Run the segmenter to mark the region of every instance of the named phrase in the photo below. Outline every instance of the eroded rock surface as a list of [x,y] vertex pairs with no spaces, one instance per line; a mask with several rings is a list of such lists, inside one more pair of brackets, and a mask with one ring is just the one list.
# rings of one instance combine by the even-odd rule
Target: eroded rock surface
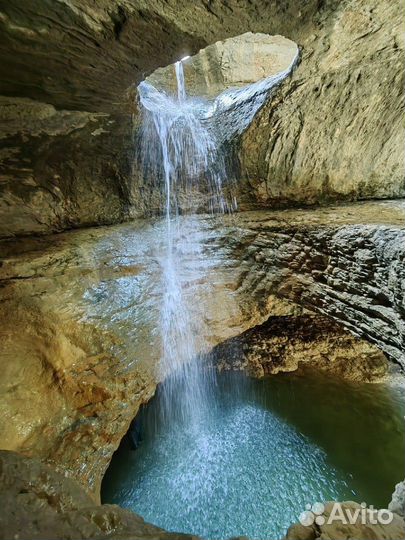
[[[78,480],[97,496],[101,479],[113,453],[141,404],[149,399],[162,376],[158,368],[161,346],[158,328],[161,298],[160,265],[164,225],[159,221],[138,221],[130,224],[76,231],[43,237],[5,241],[1,242],[2,262],[0,269],[1,289],[1,404],[3,415],[0,430],[4,448],[39,458]],[[191,318],[198,323],[196,349],[203,354],[216,345],[262,323],[271,316],[300,315],[298,305],[330,317],[356,334],[375,343],[391,358],[404,365],[403,331],[404,327],[404,208],[400,203],[360,204],[306,211],[250,212],[220,217],[183,218],[180,246],[186,265],[183,270],[185,299],[189,306]],[[197,251],[190,237],[198,239],[200,247]]]
[[[0,395],[2,414],[0,429],[3,448],[39,457],[79,480],[97,495],[102,477],[112,455],[141,404],[149,400],[162,376],[158,368],[161,351],[159,327],[162,293],[160,260],[165,241],[164,222],[137,222],[126,225],[84,230],[46,237],[3,242],[1,273],[1,368],[3,372]],[[206,352],[217,343],[263,321],[264,312],[258,311],[254,297],[239,302],[234,280],[238,265],[215,227],[215,217],[196,221],[183,221],[183,250],[186,263],[184,290],[192,317],[198,325],[196,346],[198,351]],[[187,240],[195,234],[200,236],[204,250],[197,255],[193,253],[194,245]]]
[[[186,59],[182,62],[184,71],[185,83],[188,95],[207,99],[214,98],[226,90],[244,87],[288,69],[292,65],[298,54],[298,47],[294,42],[280,35],[272,36],[265,34],[249,32],[223,41],[219,41],[203,49],[197,54]],[[146,78],[146,82],[150,83],[158,90],[177,95],[177,83],[174,64],[158,69]]]
[[267,374],[294,371],[306,365],[321,371],[331,373],[349,380],[373,382],[382,380],[388,373],[388,363],[383,353],[374,346],[357,338],[325,317],[306,314],[297,316],[271,317],[263,324],[247,331],[236,337],[219,344],[212,352],[215,364],[219,370],[244,370],[254,377],[262,377]]
[[[0,46],[2,57],[0,94],[18,97],[27,97],[53,105],[59,109],[105,112],[121,112],[126,105],[125,92],[132,84],[137,84],[158,67],[164,67],[217,41],[249,31],[283,35],[295,39],[312,31],[316,25],[318,1],[311,0],[298,10],[295,2],[255,0],[240,0],[231,6],[218,0],[209,4],[202,0],[191,3],[187,0],[169,0],[163,4],[156,0],[99,0],[96,4],[90,0],[72,0],[61,2],[34,0],[28,4],[21,0],[2,5],[0,21],[2,31]],[[330,2],[330,9],[335,6],[335,2]]]
[[74,540],[89,538],[101,539],[162,540],[198,540],[195,536],[165,532],[161,529],[147,523],[138,515],[114,505],[97,505],[76,482],[57,473],[51,468],[35,460],[23,457],[13,452],[0,451],[0,501],[2,509],[0,520],[0,537],[4,540],[35,540],[52,540],[59,538]]
[[[405,365],[404,276],[404,262],[405,230],[403,226],[403,205],[398,205],[399,227],[361,224],[361,212],[371,208],[362,205],[355,207],[359,215],[349,217],[353,224],[345,225],[338,223],[345,215],[345,208],[325,209],[323,215],[327,222],[322,227],[312,222],[310,212],[295,213],[286,211],[283,226],[270,219],[253,226],[249,245],[245,245],[245,272],[241,285],[242,290],[248,291],[256,297],[265,299],[270,293],[287,298],[303,306],[329,316],[343,324],[357,335],[366,337],[403,366]],[[383,211],[384,206],[375,205]]]
[[404,29],[400,3],[371,1],[366,4],[350,0],[331,11],[320,10],[318,26],[299,43],[302,47],[302,56],[300,64],[272,101],[267,104],[244,135],[240,150],[242,185],[240,199],[255,206],[311,204],[329,200],[398,197],[405,195],[405,175],[403,153],[405,138],[405,119],[401,111],[404,106],[402,58],[404,49]]
[[119,222],[131,216],[131,195],[130,178],[133,154],[132,128],[129,116],[75,111],[57,110],[51,105],[25,98],[8,98],[0,96],[0,237],[31,233],[44,233],[50,230],[56,231],[84,225],[106,224]]

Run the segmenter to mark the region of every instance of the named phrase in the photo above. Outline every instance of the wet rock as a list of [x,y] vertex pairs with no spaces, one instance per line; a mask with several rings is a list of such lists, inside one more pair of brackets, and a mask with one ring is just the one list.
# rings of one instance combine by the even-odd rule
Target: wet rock
[[88,538],[103,539],[107,538],[116,539],[130,538],[134,540],[198,540],[195,536],[165,532],[157,527],[145,523],[140,516],[114,505],[97,505],[76,482],[57,473],[52,468],[42,464],[35,460],[23,457],[13,452],[0,451],[0,501],[2,509],[0,520],[0,537],[5,540],[28,539],[49,540],[60,538],[72,540]]
[[[97,497],[101,480],[113,453],[142,403],[149,400],[162,376],[159,367],[161,344],[158,330],[161,296],[159,254],[161,250],[162,224],[140,220],[130,224],[95,228],[42,237],[3,241],[0,271],[0,316],[3,322],[0,332],[1,408],[3,413],[0,431],[4,447],[40,459],[80,482]],[[355,334],[374,343],[392,359],[403,364],[403,284],[404,211],[400,203],[359,204],[304,211],[249,212],[220,217],[202,216],[182,223],[186,283],[183,291],[192,319],[198,321],[196,350],[203,355],[220,343],[265,322],[269,317],[289,317],[299,330],[295,342],[298,350],[310,355],[310,350],[298,338],[305,331],[299,324],[308,314],[305,309],[330,318]],[[312,337],[321,367],[330,361],[321,362],[321,353],[334,355],[340,372],[359,373],[351,343],[362,359],[367,350],[374,359],[376,350],[335,329],[326,338]],[[279,324],[274,346],[282,364],[283,326]],[[189,238],[197,231],[202,249],[195,253]],[[344,350],[351,362],[340,360],[339,350]],[[360,257],[355,256],[360,247],[363,251]]]
[[402,481],[395,486],[395,489],[393,494],[392,499],[388,507],[391,511],[405,518],[405,481]]
[[[248,239],[249,248],[244,259],[245,272],[241,289],[247,294],[253,294],[256,298],[265,300],[270,293],[286,298],[311,310],[327,315],[342,324],[356,335],[367,338],[398,363],[405,367],[404,344],[405,335],[404,314],[404,260],[405,232],[401,218],[398,226],[383,226],[362,223],[353,216],[353,224],[344,225],[337,206],[335,210],[330,209],[317,212],[284,212],[285,226],[270,220],[267,224],[262,222],[256,230],[255,236]],[[367,207],[358,205],[359,212]],[[251,231],[255,230],[256,226],[252,224]],[[236,249],[242,250],[242,245]],[[259,253],[259,263],[256,257]]]

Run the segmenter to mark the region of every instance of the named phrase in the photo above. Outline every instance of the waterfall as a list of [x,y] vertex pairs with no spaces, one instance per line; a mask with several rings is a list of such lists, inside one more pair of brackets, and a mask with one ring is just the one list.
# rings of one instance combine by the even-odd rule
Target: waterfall
[[[223,194],[223,185],[226,178],[225,161],[221,149],[224,144],[245,129],[271,92],[289,74],[297,59],[298,52],[287,70],[242,88],[225,90],[212,101],[187,96],[182,60],[175,63],[177,94],[173,96],[157,89],[145,80],[137,87],[143,109],[142,144],[142,160],[147,178],[162,180],[165,205],[165,243],[161,248],[162,286],[162,302],[160,327],[162,346],[159,379],[165,381],[163,385],[165,412],[172,420],[178,412],[181,420],[192,419],[192,424],[198,421],[207,402],[209,387],[205,374],[198,367],[196,340],[199,336],[203,314],[195,314],[195,299],[190,300],[185,293],[190,271],[190,263],[198,264],[196,255],[202,248],[199,244],[199,220],[192,217],[203,206],[214,212],[224,212],[236,206],[234,200],[230,205]],[[207,281],[209,277],[199,275]]]
[[200,250],[198,220],[189,215],[181,216],[179,212],[179,194],[187,198],[188,205],[193,212],[199,201],[194,202],[194,191],[204,185],[211,212],[224,212],[227,207],[221,186],[225,177],[225,166],[214,135],[204,120],[204,105],[200,100],[190,99],[186,94],[182,61],[175,63],[177,83],[177,99],[157,90],[145,81],[139,85],[139,94],[144,113],[143,128],[143,160],[146,167],[152,167],[152,174],[164,179],[165,221],[165,242],[162,248],[164,254],[160,257],[162,272],[162,302],[160,323],[162,347],[159,378],[163,380],[169,375],[162,386],[164,409],[163,413],[169,416],[171,423],[175,418],[194,426],[201,420],[209,389],[208,375],[200,368],[197,357],[196,339],[199,323],[184,293],[188,265]]

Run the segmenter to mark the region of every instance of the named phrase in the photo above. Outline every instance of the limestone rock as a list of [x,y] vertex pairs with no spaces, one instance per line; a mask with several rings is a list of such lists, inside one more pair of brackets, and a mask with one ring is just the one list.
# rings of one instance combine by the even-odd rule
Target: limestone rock
[[[162,230],[160,222],[140,220],[132,223],[1,242],[0,289],[0,317],[3,322],[0,331],[1,407],[3,414],[0,431],[5,448],[38,458],[79,481],[97,497],[101,479],[114,452],[141,404],[149,400],[162,376],[159,367],[161,344],[158,330],[161,297],[159,255]],[[262,323],[270,317],[307,317],[302,307],[331,318],[362,338],[373,342],[392,359],[404,365],[403,327],[404,211],[400,203],[379,202],[318,209],[243,213],[221,217],[201,216],[182,223],[187,282],[184,289],[192,318],[198,322],[197,351],[204,354],[220,343]],[[319,350],[339,349],[341,343],[346,347],[358,341],[336,331],[329,340],[319,341]],[[186,256],[194,246],[187,241],[195,232],[196,223],[201,246],[196,259]],[[352,353],[350,365],[338,362],[340,371],[358,369]]]
[[400,2],[368,2],[367,6],[356,0],[348,0],[331,11],[325,6],[320,15],[322,21],[316,29],[298,42],[302,48],[301,62],[290,78],[257,116],[242,138],[239,154],[241,165],[240,207],[301,205],[340,200],[352,200],[370,198],[405,197],[405,175],[403,154],[405,121],[400,112],[403,107],[404,74],[401,68],[404,45]]
[[[139,114],[136,104],[136,85],[158,67],[163,67],[218,41],[247,31],[284,36],[301,46],[301,62],[291,78],[276,92],[240,141],[235,140],[231,155],[239,154],[228,175],[237,183],[235,194],[240,209],[323,203],[328,201],[405,196],[403,148],[403,81],[402,58],[404,49],[400,0],[370,1],[366,7],[360,0],[318,2],[311,0],[304,4],[291,1],[240,0],[231,8],[222,2],[171,0],[167,2],[122,0],[71,0],[63,2],[17,0],[3,5],[0,13],[1,87],[0,135],[4,148],[0,153],[1,193],[0,234],[5,236],[56,231],[86,225],[111,223],[161,210],[161,199],[133,158],[133,129],[138,134]],[[226,84],[235,82],[235,72],[231,69]],[[261,60],[252,71],[240,83],[254,76]],[[206,208],[206,201],[202,198],[200,209]],[[4,104],[4,99],[18,101]]]
[[0,139],[2,148],[0,152],[0,237],[29,233],[41,233],[86,225],[105,224],[122,221],[130,216],[130,206],[131,194],[129,184],[132,150],[131,123],[128,117],[73,111],[61,111],[48,104],[21,98],[0,98]]
[[0,502],[2,509],[0,520],[0,537],[4,540],[35,540],[52,540],[61,538],[72,540],[89,538],[102,539],[165,540],[198,540],[195,536],[172,533],[168,533],[152,525],[145,523],[142,518],[131,512],[114,505],[97,506],[94,502],[75,481],[65,478],[47,466],[31,459],[25,458],[12,452],[0,451]]
[[348,380],[374,382],[382,380],[388,372],[388,361],[380,350],[366,342],[357,338],[325,317],[309,315],[271,317],[263,324],[247,331],[240,335],[224,342],[214,348],[212,355],[219,370],[242,369],[255,377],[261,377],[267,374],[295,371],[300,367],[309,366],[323,372],[328,372]]
[[[215,98],[224,91],[233,88],[238,88],[249,85],[288,69],[298,55],[298,47],[294,42],[280,35],[272,36],[266,34],[249,32],[241,35],[217,42],[202,49],[197,54],[186,59],[183,63],[186,90],[188,95],[209,99]],[[161,91],[165,91],[175,95],[177,91],[177,81],[173,64],[166,67],[157,69],[145,80]]]
[[[329,316],[349,329],[355,334],[367,338],[404,367],[405,363],[404,346],[405,333],[404,316],[404,262],[405,230],[403,226],[403,217],[398,220],[399,226],[381,226],[361,223],[361,210],[373,207],[359,205],[355,207],[359,214],[350,218],[355,225],[339,225],[339,221],[345,214],[344,207],[324,210],[319,213],[287,211],[278,215],[284,217],[284,226],[270,219],[267,223],[263,220],[257,228],[252,224],[251,229],[253,237],[249,239],[249,247],[243,242],[245,253],[245,272],[241,288],[246,293],[265,300],[269,294],[284,297],[309,309]],[[311,217],[325,217],[324,226],[315,225]],[[242,250],[241,245],[234,249]]]
[[53,105],[58,109],[120,113],[130,110],[125,95],[128,88],[137,84],[158,67],[166,66],[185,56],[194,54],[202,48],[221,40],[242,34],[247,30],[274,35],[281,34],[297,41],[301,35],[312,32],[316,25],[318,5],[317,0],[311,0],[297,10],[295,2],[256,0],[241,0],[231,7],[217,1],[207,5],[204,0],[169,0],[163,4],[156,0],[98,0],[96,4],[91,0],[72,0],[57,2],[34,0],[28,5],[21,0],[2,5],[0,18],[2,62],[0,68],[0,95],[29,98]]

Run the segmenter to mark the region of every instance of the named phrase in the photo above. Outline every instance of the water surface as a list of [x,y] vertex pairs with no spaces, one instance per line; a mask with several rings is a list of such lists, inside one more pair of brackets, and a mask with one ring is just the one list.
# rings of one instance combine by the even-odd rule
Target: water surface
[[[115,503],[131,509],[149,521],[168,530],[192,533],[213,539],[223,539],[242,534],[254,539],[273,539],[282,537],[291,523],[295,522],[307,503],[330,500],[353,500],[381,507],[387,507],[395,483],[403,479],[405,472],[404,414],[405,402],[400,390],[381,385],[348,383],[309,372],[302,374],[283,374],[259,380],[248,379],[241,373],[220,374],[213,389],[209,410],[198,416],[195,425],[182,425],[180,421],[163,422],[160,417],[159,392],[138,417],[142,441],[137,450],[132,450],[126,438],[115,455],[102,485],[102,502]],[[180,398],[176,406],[182,407]]]

